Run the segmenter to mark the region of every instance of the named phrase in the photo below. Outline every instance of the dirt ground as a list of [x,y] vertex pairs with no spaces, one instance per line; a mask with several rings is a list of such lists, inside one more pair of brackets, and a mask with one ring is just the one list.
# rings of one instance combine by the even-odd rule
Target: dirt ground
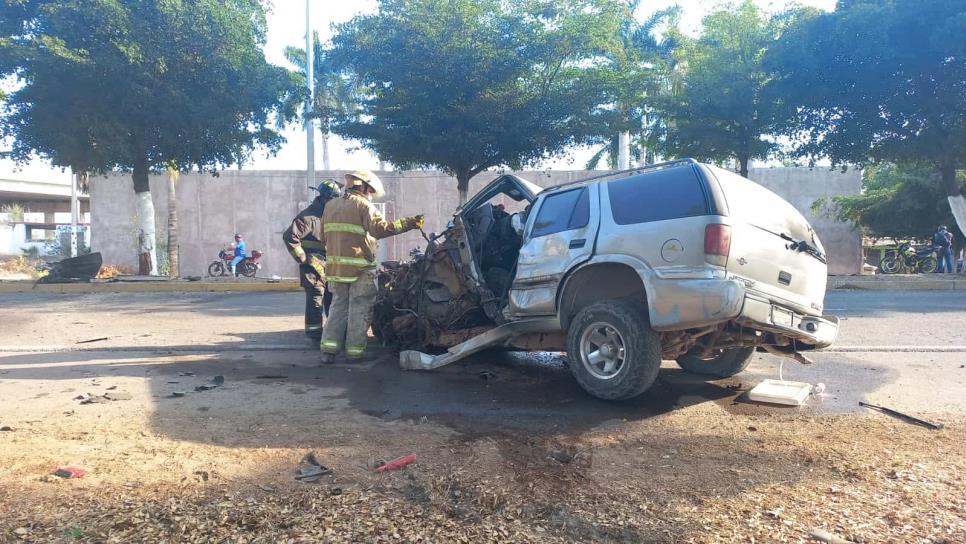
[[[628,403],[605,403],[588,398],[572,383],[562,356],[489,353],[433,373],[400,372],[391,353],[377,351],[366,365],[318,367],[315,351],[298,349],[298,293],[235,298],[212,295],[105,298],[76,297],[67,313],[60,299],[33,298],[30,314],[21,314],[23,298],[0,298],[0,542],[697,542],[806,542],[811,529],[821,528],[855,542],[966,542],[966,418],[962,409],[963,353],[927,354],[932,365],[951,375],[933,391],[938,409],[915,412],[946,427],[932,431],[879,414],[837,409],[855,396],[905,408],[892,384],[904,382],[903,365],[924,361],[922,354],[884,364],[873,356],[822,354],[817,365],[863,382],[863,387],[812,399],[805,410],[742,404],[741,393],[760,376],[772,376],[775,360],[761,356],[747,375],[709,383],[682,374],[669,362],[652,392]],[[294,480],[299,460],[310,450],[334,472],[317,483]],[[107,347],[82,351],[30,352],[16,347],[29,343],[68,344],[103,336]],[[379,462],[415,452],[417,462],[397,472],[376,473]],[[61,479],[50,473],[62,464],[86,468],[83,479]],[[86,397],[113,394],[119,400],[82,404]],[[786,378],[802,379],[797,366],[784,365]],[[945,314],[924,313],[909,319],[944,320]],[[864,331],[854,311],[851,325]],[[180,349],[165,353],[164,341]]]

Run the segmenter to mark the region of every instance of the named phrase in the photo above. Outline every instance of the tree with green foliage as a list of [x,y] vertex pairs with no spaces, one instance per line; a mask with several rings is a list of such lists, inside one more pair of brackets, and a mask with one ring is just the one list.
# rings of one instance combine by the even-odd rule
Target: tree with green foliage
[[834,12],[821,14],[788,31],[770,54],[766,64],[777,74],[775,88],[790,104],[798,107],[797,119],[788,132],[800,155],[812,158],[827,157],[835,164],[865,165],[883,161],[929,166],[937,175],[934,179],[942,188],[961,232],[966,230],[966,198],[956,173],[966,165],[966,3],[943,0],[841,0]]
[[461,202],[465,202],[470,178],[489,168],[499,166],[517,168],[561,152],[569,145],[586,142],[595,132],[595,121],[608,97],[599,84],[601,71],[594,62],[618,47],[621,4],[614,0],[381,0],[377,14],[359,16],[338,27],[331,56],[338,67],[352,71],[364,90],[360,118],[340,121],[335,130],[339,135],[358,140],[380,157],[403,167],[436,166],[456,176]]
[[769,158],[779,148],[771,135],[780,131],[788,113],[780,101],[766,90],[772,76],[761,64],[766,51],[788,25],[793,23],[805,12],[795,11],[769,17],[751,0],[746,0],[739,5],[720,8],[703,18],[701,34],[697,39],[685,40],[675,53],[683,70],[682,80],[678,91],[665,97],[661,104],[664,117],[663,130],[656,132],[652,139],[652,144],[664,154],[674,156],[688,156],[712,162],[736,161],[740,174],[747,177],[749,160]]
[[169,167],[212,171],[244,162],[259,145],[275,152],[284,140],[275,128],[281,111],[285,95],[291,90],[292,78],[287,70],[266,63],[263,51],[266,30],[265,10],[260,0],[148,0],[133,2],[117,0],[1,0],[0,73],[15,75],[21,86],[8,95],[0,133],[13,140],[12,157],[23,162],[37,155],[76,172],[99,173],[115,170],[130,171],[138,198],[140,273],[157,273],[154,209],[148,182],[149,173]]
[[[813,206],[814,210],[839,220],[850,223],[861,229],[864,235],[876,238],[911,239],[929,239],[940,223],[952,227],[955,223],[942,186],[938,181],[938,173],[928,166],[900,166],[892,164],[879,164],[867,168],[863,171],[862,192],[856,195],[841,195],[817,201]],[[961,174],[957,182],[961,188],[966,188],[966,175]],[[958,244],[964,242],[961,230],[955,238]]]
[[[321,134],[323,170],[331,170],[329,147],[329,142],[334,123],[340,119],[353,119],[358,117],[359,109],[358,105],[361,91],[349,73],[335,67],[330,58],[329,52],[315,34],[313,38],[313,78],[315,82],[315,103],[311,112],[306,113],[319,122],[319,129]],[[297,67],[297,88],[306,89],[306,49],[290,46],[285,49],[285,58]],[[292,94],[291,100],[295,102],[288,107],[305,110],[306,93]],[[303,110],[302,115],[307,115]]]

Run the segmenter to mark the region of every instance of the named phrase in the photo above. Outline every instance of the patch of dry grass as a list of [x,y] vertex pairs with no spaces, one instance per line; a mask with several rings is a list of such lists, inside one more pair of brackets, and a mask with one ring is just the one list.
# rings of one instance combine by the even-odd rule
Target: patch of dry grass
[[[442,436],[429,425],[403,426],[378,423],[357,427],[358,440],[321,456],[337,473],[319,484],[296,484],[288,474],[302,453],[298,450],[244,450],[190,445],[157,437],[144,437],[155,460],[142,485],[136,471],[140,465],[110,467],[103,480],[59,480],[42,473],[41,465],[14,462],[15,451],[1,448],[0,462],[37,474],[0,488],[0,541],[86,541],[379,542],[806,542],[809,530],[820,527],[856,542],[966,542],[966,437],[961,425],[949,421],[945,431],[932,432],[878,416],[795,417],[731,416],[706,410],[602,428],[580,435],[533,436],[510,432],[475,438]],[[363,462],[377,436],[386,444],[420,438],[419,462],[400,472],[375,475]],[[163,471],[167,461],[176,467],[181,457],[199,466],[224,466],[203,479],[180,470]],[[85,436],[86,443],[109,445],[107,436]],[[577,456],[561,464],[561,452]]]

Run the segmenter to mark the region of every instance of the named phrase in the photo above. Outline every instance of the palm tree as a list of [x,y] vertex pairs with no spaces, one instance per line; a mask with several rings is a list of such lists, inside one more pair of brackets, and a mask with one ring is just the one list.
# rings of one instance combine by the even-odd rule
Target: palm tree
[[[678,41],[678,33],[676,29],[680,8],[676,6],[656,12],[642,22],[637,21],[634,14],[640,4],[640,0],[628,0],[625,17],[620,27],[621,54],[610,59],[615,75],[615,103],[605,121],[606,128],[598,142],[601,146],[588,162],[586,168],[594,170],[605,156],[610,169],[619,167],[620,141],[623,137],[630,147],[627,151],[630,162],[647,163],[646,134],[654,122],[656,113],[650,103],[657,96],[666,92],[667,81],[675,72],[673,53]],[[667,24],[667,28],[659,39],[657,32],[661,26]]]
[[[358,116],[360,89],[350,75],[334,68],[329,58],[328,51],[321,43],[317,32],[313,37],[314,60],[315,100],[312,111],[307,113],[319,121],[323,155],[323,170],[330,170],[329,141],[332,126],[337,119]],[[288,61],[295,65],[301,78],[301,88],[305,88],[306,60],[305,49],[290,46],[285,49],[285,55]],[[305,100],[303,96],[292,96],[290,100]]]

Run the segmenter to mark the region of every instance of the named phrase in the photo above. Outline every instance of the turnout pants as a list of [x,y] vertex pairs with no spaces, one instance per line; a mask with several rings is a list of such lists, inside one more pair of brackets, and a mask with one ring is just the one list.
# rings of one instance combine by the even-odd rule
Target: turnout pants
[[367,269],[362,271],[357,279],[352,283],[330,282],[329,289],[332,294],[332,302],[320,344],[321,351],[325,353],[337,354],[344,349],[347,358],[361,358],[365,352],[373,305],[377,293],[375,269]]
[[329,303],[331,299],[331,293],[326,291],[325,283],[313,268],[303,264],[300,268],[300,283],[305,293],[305,303],[304,318],[305,334],[316,339],[321,339],[324,317],[327,313]]

